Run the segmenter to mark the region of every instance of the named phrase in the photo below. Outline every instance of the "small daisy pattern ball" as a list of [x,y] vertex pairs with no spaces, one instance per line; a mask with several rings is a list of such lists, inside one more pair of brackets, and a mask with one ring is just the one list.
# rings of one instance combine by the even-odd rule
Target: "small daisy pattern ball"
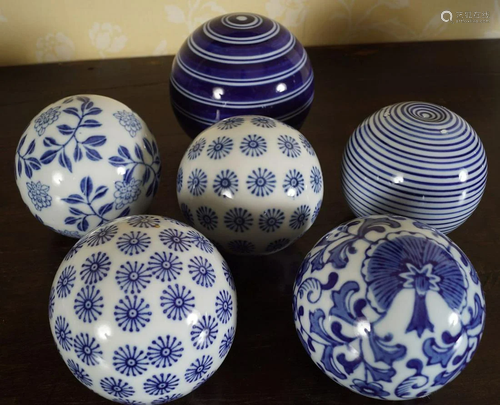
[[477,273],[469,260],[456,244],[439,231],[415,220],[397,216],[380,215],[354,219],[337,227],[323,237],[306,256],[296,278],[294,287],[293,310],[296,329],[305,350],[320,370],[333,380],[359,394],[377,399],[392,400],[407,400],[427,396],[452,381],[469,363],[477,349],[484,329],[485,315],[485,299]]
[[119,217],[144,213],[150,205],[159,185],[161,166],[160,156],[156,140],[143,120],[127,106],[116,100],[98,95],[77,95],[64,98],[46,107],[29,124],[21,138],[15,153],[15,169],[16,181],[23,201],[38,220],[55,231],[67,236],[79,238],[99,226]]
[[177,190],[178,202],[187,222],[228,251],[237,254],[269,254],[285,248],[309,229],[319,213],[323,196],[323,178],[319,161],[311,144],[300,132],[277,120],[262,116],[237,116],[223,120],[204,131],[190,145],[181,162],[177,177]]
[[182,397],[200,386],[219,368],[229,351],[235,335],[237,302],[234,281],[226,262],[209,240],[193,228],[174,220],[158,216],[141,215],[121,218],[99,227],[79,240],[67,254],[55,276],[49,298],[49,315],[51,331],[61,357],[69,369],[80,382],[104,398],[123,403],[160,404]]

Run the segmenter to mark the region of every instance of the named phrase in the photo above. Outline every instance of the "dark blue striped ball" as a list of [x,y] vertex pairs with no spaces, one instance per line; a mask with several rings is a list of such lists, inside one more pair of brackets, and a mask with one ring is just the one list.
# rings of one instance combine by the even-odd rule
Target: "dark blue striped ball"
[[421,221],[445,233],[452,231],[464,222],[473,212],[479,203],[485,189],[487,177],[487,159],[482,143],[473,128],[461,117],[444,107],[424,102],[402,102],[381,109],[370,116],[354,131],[345,148],[342,165],[342,181],[344,194],[351,209],[358,216],[387,213],[405,216]]

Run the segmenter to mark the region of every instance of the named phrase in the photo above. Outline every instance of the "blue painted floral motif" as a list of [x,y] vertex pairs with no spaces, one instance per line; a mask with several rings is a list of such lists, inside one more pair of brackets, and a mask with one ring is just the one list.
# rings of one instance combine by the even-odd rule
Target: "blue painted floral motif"
[[235,290],[235,285],[233,277],[231,272],[225,260],[223,260],[222,265],[223,272],[226,280],[230,286],[233,291]]
[[132,203],[138,199],[141,192],[140,188],[141,184],[141,180],[130,179],[130,182],[120,181],[115,181],[115,190],[114,194],[115,200],[115,208],[119,210],[127,205]]
[[243,208],[233,208],[226,212],[224,216],[224,222],[227,228],[235,232],[244,232],[249,230],[253,223],[253,217],[251,213],[247,210]]
[[198,140],[193,142],[188,151],[188,158],[189,160],[193,160],[197,158],[202,152],[206,144],[206,138],[202,138]]
[[377,397],[381,399],[390,395],[390,393],[384,390],[380,383],[370,382],[365,381],[358,379],[354,379],[351,388],[357,391],[361,394],[367,396],[373,397]]
[[170,367],[179,360],[182,356],[184,349],[181,342],[175,337],[168,335],[164,338],[160,336],[152,341],[148,347],[147,356],[152,365],[158,368]]
[[222,290],[216,298],[215,306],[216,310],[216,314],[219,321],[225,324],[231,319],[233,311],[233,302],[231,296],[228,291]]
[[244,118],[238,117],[230,117],[232,118],[228,118],[221,121],[217,124],[217,128],[221,130],[227,130],[235,128],[239,126],[244,122]]
[[41,211],[43,208],[51,207],[52,198],[49,194],[50,185],[43,185],[40,181],[36,182],[31,181],[26,183],[28,191],[28,195],[33,205],[37,211]]
[[229,242],[228,243],[228,248],[235,253],[240,254],[250,254],[254,252],[255,250],[255,244],[249,241],[245,240],[233,240]]
[[34,124],[34,128],[38,135],[41,136],[45,133],[47,127],[51,125],[58,120],[61,113],[60,110],[60,106],[50,108],[46,111],[42,113],[35,119]]
[[160,223],[160,221],[157,217],[145,215],[139,215],[137,216],[133,216],[128,219],[127,222],[130,226],[138,228],[158,228]]
[[95,338],[91,338],[88,333],[81,333],[75,337],[74,342],[74,349],[77,356],[82,362],[90,366],[97,365],[102,358],[103,353],[100,349],[100,345],[97,343]]
[[203,355],[202,357],[196,360],[190,365],[186,371],[184,376],[186,381],[190,383],[200,380],[204,375],[208,373],[211,368],[213,364],[213,360],[212,356],[208,355]]
[[73,340],[72,333],[70,329],[69,324],[63,316],[57,316],[55,323],[54,330],[56,338],[59,344],[63,349],[67,351],[71,350],[73,344]]
[[230,170],[223,170],[218,174],[216,176],[213,185],[214,192],[219,196],[226,198],[233,198],[238,190],[239,181],[236,174]]
[[36,141],[32,140],[24,154],[20,152],[23,147],[27,137],[25,134],[21,139],[19,143],[16,151],[17,161],[17,166],[16,177],[20,177],[23,172],[23,167],[27,177],[31,180],[33,173],[33,171],[37,171],[41,169],[41,164],[39,160],[31,155],[35,150],[36,145]]
[[196,210],[197,217],[200,225],[209,230],[213,230],[217,228],[218,224],[218,218],[214,210],[210,208],[205,206],[201,206]]
[[113,360],[113,365],[118,372],[127,376],[131,376],[142,375],[146,371],[148,363],[145,352],[139,349],[135,346],[131,346],[127,344],[127,345],[120,347],[114,351]]
[[314,223],[316,219],[319,214],[321,208],[322,202],[322,200],[320,200],[317,204],[313,212],[311,219],[312,222]]
[[224,136],[218,138],[211,142],[207,149],[207,154],[209,158],[216,160],[221,159],[225,157],[230,153],[233,148],[233,141],[231,138]]
[[258,168],[257,170],[252,170],[252,174],[248,175],[246,183],[249,191],[254,195],[260,197],[264,197],[269,195],[273,192],[276,185],[276,177],[274,173],[267,169]]
[[255,134],[244,137],[240,145],[241,152],[247,156],[252,157],[258,157],[264,154],[267,150],[267,143],[264,137]]
[[147,233],[139,231],[132,231],[129,233],[125,233],[117,239],[117,246],[123,253],[131,256],[139,254],[143,252],[150,246],[151,242],[151,237],[148,236]]
[[283,187],[285,192],[288,196],[293,198],[300,196],[304,189],[305,184],[303,175],[296,169],[293,169],[288,171],[286,175],[283,183]]
[[204,236],[198,232],[190,230],[187,234],[190,239],[190,241],[194,246],[203,251],[207,253],[213,253],[214,249],[214,247],[212,243]]
[[207,175],[203,170],[199,169],[194,169],[189,176],[187,183],[188,188],[191,194],[195,196],[201,196],[205,192],[207,185]]
[[219,349],[219,357],[222,358],[226,356],[230,349],[234,340],[235,331],[235,327],[231,327],[224,335],[221,341],[221,343]]
[[311,168],[310,180],[312,188],[315,193],[319,193],[322,189],[322,182],[323,184],[321,172],[318,167],[314,166]]
[[167,281],[170,282],[176,279],[179,275],[182,269],[182,263],[179,259],[179,257],[175,255],[170,252],[168,254],[165,252],[155,252],[150,258],[148,262],[148,266],[147,270],[150,271],[155,278],[163,282]]
[[113,377],[106,377],[101,380],[100,383],[101,388],[107,393],[117,398],[127,398],[133,395],[135,391],[131,385],[121,379],[116,379]]
[[121,126],[123,126],[129,133],[131,137],[135,137],[140,130],[142,129],[142,125],[133,112],[131,111],[121,110],[123,111],[118,111],[113,114],[114,117],[117,118]]
[[306,138],[304,135],[300,134],[299,133],[299,138],[306,151],[312,156],[315,156],[315,152],[311,144]]
[[108,242],[113,239],[116,234],[118,229],[116,225],[110,225],[105,227],[100,228],[100,230],[92,232],[87,238],[88,246],[93,247],[102,245]]
[[102,315],[103,301],[103,297],[100,292],[100,290],[95,288],[95,286],[91,286],[87,285],[80,290],[76,297],[74,306],[75,312],[79,319],[86,323],[90,323],[97,320],[100,315]]
[[64,268],[64,269],[60,275],[58,281],[56,285],[56,290],[58,298],[63,298],[67,297],[70,293],[72,288],[74,287],[74,283],[76,279],[76,272],[73,266],[69,266]]
[[203,315],[198,321],[198,322],[194,324],[190,333],[192,342],[194,347],[199,350],[205,349],[212,345],[216,338],[218,333],[218,323],[215,318],[210,315]]
[[180,286],[176,283],[174,286],[168,285],[166,290],[163,290],[163,295],[160,297],[161,301],[161,306],[168,319],[181,320],[188,316],[194,307],[195,299],[191,291],[184,286]]
[[82,266],[80,273],[81,278],[85,284],[94,284],[102,280],[107,276],[110,269],[111,262],[108,255],[103,252],[97,252],[99,253],[94,253],[86,259]]
[[266,252],[270,253],[278,251],[284,248],[290,244],[290,239],[286,238],[281,238],[277,240],[270,243],[266,248]]
[[260,116],[251,119],[251,123],[257,126],[257,127],[268,128],[272,128],[276,127],[276,123],[273,119]]
[[144,263],[139,264],[136,260],[133,264],[127,260],[126,264],[121,265],[119,270],[117,270],[115,277],[120,288],[122,290],[127,294],[129,293],[134,294],[139,293],[148,286],[152,275],[150,269],[146,267]]
[[93,383],[90,377],[85,371],[85,370],[78,365],[74,360],[70,359],[68,359],[67,363],[68,367],[72,373],[80,382],[89,387],[93,385]]
[[[424,366],[421,360],[417,359],[410,359],[406,364],[407,369],[414,369],[415,373],[411,376],[402,381],[397,387],[395,391],[396,396],[400,398],[410,397],[412,393],[410,392],[413,390],[425,387],[429,383],[429,378],[421,373],[424,367]],[[421,397],[427,395],[427,391],[424,390],[417,393],[416,397]]]
[[209,261],[205,258],[201,256],[196,256],[190,259],[190,265],[188,263],[189,273],[194,281],[199,285],[205,287],[211,287],[215,281],[216,277],[215,272],[212,266]]
[[282,210],[274,208],[265,210],[260,216],[259,219],[259,228],[263,231],[268,233],[273,232],[280,228],[284,221],[285,216]]
[[180,193],[182,189],[183,185],[183,178],[184,180],[183,174],[183,170],[182,168],[183,167],[179,168],[176,179],[177,189],[177,193]]
[[54,287],[51,287],[50,293],[49,296],[49,306],[48,304],[49,319],[53,319],[55,300],[55,291]]
[[292,136],[286,135],[280,135],[278,138],[278,146],[281,152],[287,156],[287,157],[296,158],[301,155],[301,149],[299,143]]
[[120,299],[118,304],[115,307],[114,315],[116,321],[123,331],[134,332],[139,332],[141,328],[145,327],[148,322],[150,321],[152,313],[149,309],[150,305],[145,302],[144,298],[138,298],[135,294],[132,299],[127,295],[124,299]]
[[173,390],[178,386],[180,380],[176,376],[169,373],[165,375],[162,373],[159,375],[153,375],[151,378],[147,379],[143,386],[146,393],[153,395],[162,395],[168,393]]
[[193,226],[194,224],[194,218],[192,213],[189,207],[185,203],[181,203],[181,204],[180,208],[183,215],[189,225]]
[[306,205],[302,205],[296,209],[291,216],[289,224],[291,228],[295,230],[299,229],[305,225],[310,216],[310,207]]
[[172,249],[177,252],[177,251],[181,252],[188,251],[191,246],[190,238],[181,231],[174,229],[168,229],[160,232],[160,240],[167,248]]

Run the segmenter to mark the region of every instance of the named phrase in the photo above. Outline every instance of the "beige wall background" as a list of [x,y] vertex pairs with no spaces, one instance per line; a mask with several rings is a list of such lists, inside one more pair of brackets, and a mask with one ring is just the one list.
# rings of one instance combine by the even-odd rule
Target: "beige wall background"
[[[500,37],[500,8],[498,0],[288,0],[0,0],[0,65],[14,65],[105,58],[116,58],[174,54],[190,32],[207,20],[220,14],[242,11],[255,12],[275,19],[290,29],[304,45],[321,45],[355,43],[494,38]],[[476,12],[487,13],[489,23],[456,22],[457,18]],[[453,13],[454,23],[446,23],[441,20],[441,13],[444,9]]]

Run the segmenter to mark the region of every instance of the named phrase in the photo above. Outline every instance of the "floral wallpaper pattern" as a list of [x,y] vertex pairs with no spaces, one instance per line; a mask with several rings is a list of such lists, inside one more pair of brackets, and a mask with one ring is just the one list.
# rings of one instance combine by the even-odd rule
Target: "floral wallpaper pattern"
[[[114,0],[57,0],[0,0],[0,65],[12,65],[89,59],[129,57],[174,54],[190,32],[207,20],[220,14],[242,11],[255,12],[275,19],[290,29],[305,45],[440,40],[500,37],[500,0],[250,0],[152,0],[136,1]],[[488,23],[447,23],[442,21],[440,13],[447,9],[454,14],[462,12],[488,12]]]

